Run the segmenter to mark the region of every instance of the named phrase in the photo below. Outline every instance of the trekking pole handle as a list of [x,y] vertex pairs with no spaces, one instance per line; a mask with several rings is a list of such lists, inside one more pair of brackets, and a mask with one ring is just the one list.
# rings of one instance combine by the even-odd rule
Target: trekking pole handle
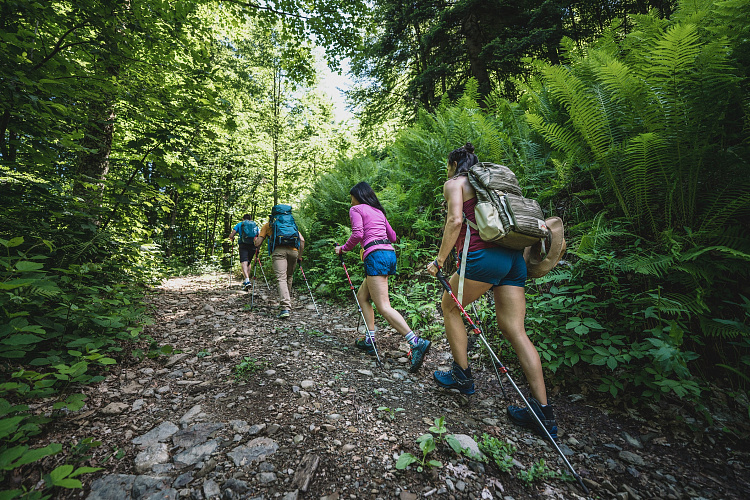
[[433,261],[433,263],[437,268],[438,270],[436,274],[437,279],[439,280],[441,284],[448,293],[452,295],[452,290],[446,278],[442,272],[442,268],[438,265],[436,261]]

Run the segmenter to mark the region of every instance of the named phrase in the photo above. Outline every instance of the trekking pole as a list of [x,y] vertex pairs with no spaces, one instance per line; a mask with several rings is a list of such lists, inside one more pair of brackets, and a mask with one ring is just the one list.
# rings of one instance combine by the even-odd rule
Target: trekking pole
[[[498,370],[498,366],[493,359],[492,362],[493,368],[496,374],[497,379],[503,394],[503,397],[507,399],[507,394],[502,381],[500,374]],[[479,315],[474,303],[471,303],[475,318],[476,317],[479,318]],[[482,327],[481,320],[477,319],[477,322],[479,331],[482,331]],[[490,349],[488,349],[491,354],[491,357],[494,357],[494,352]]]
[[254,295],[256,278],[257,266],[258,265],[254,265],[253,268],[252,283],[251,304],[251,310],[254,306]]
[[529,414],[532,415],[538,425],[552,444],[587,496],[590,492],[583,482],[581,478],[576,472],[546,428],[542,423],[540,418],[531,408],[528,401],[514,381],[508,370],[497,357],[481,331],[472,320],[454,294],[447,280],[438,266],[437,277],[441,284],[457,305],[462,313],[473,329],[473,331],[481,340],[491,355],[498,369],[501,373],[505,374],[511,384],[518,393],[525,405]]
[[[351,290],[354,296],[359,312],[364,323],[365,329],[367,330],[367,326],[365,318],[354,287],[351,280],[342,254],[338,254],[339,259],[343,267]],[[375,340],[374,336],[371,336],[372,343],[376,357],[378,367],[382,368],[382,363],[380,359]]]
[[268,282],[264,271],[262,266],[258,255],[261,252],[256,252],[255,257],[257,266],[260,267],[262,273],[265,281],[267,285],[269,291],[271,291],[271,288]]
[[299,267],[303,276],[303,278],[308,288],[314,306],[317,314],[320,316],[316,303],[315,303],[313,295],[310,287],[305,275],[305,273],[302,267],[301,262],[299,262]]
[[229,285],[230,289],[232,287],[233,279],[232,272],[233,274],[233,261],[234,249],[233,244],[229,244],[231,245],[230,256],[230,260],[229,281]]

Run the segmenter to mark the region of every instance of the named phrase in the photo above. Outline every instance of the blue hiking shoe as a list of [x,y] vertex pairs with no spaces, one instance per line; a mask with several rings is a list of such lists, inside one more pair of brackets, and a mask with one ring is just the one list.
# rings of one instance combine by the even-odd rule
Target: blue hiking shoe
[[410,346],[408,357],[411,361],[411,366],[409,370],[412,374],[418,371],[431,347],[431,341],[424,339],[420,339],[416,346]]
[[281,310],[277,316],[277,319],[282,319],[289,318],[290,316],[290,311],[286,310]]
[[[548,432],[553,439],[557,439],[557,426],[552,405],[548,405],[544,407],[533,397],[526,398],[531,408],[537,415]],[[532,417],[527,408],[510,405],[507,410],[509,417],[513,423],[522,427],[530,428],[546,439],[546,434],[539,426],[536,420]]]
[[454,360],[451,371],[435,371],[433,374],[434,381],[440,386],[449,389],[457,389],[460,393],[468,395],[474,394],[475,391],[473,378],[469,378]]
[[357,348],[363,351],[367,354],[372,356],[375,355],[375,345],[366,342],[365,338],[361,338],[356,340],[354,344],[356,348]]

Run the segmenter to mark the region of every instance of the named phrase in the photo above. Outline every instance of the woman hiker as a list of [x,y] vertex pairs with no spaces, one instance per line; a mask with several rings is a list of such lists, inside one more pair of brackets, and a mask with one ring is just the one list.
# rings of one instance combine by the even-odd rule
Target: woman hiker
[[388,275],[396,275],[396,258],[395,251],[391,243],[396,241],[397,236],[386,218],[385,212],[371,186],[366,182],[360,182],[350,190],[351,202],[350,215],[352,234],[344,245],[335,247],[336,254],[351,251],[357,243],[361,243],[366,277],[359,289],[357,295],[366,323],[367,335],[355,342],[355,346],[371,355],[376,352],[373,345],[375,329],[373,302],[382,316],[387,320],[389,324],[405,337],[410,347],[409,357],[411,361],[410,372],[415,372],[420,368],[431,345],[430,341],[419,337],[407,324],[401,314],[390,305],[388,289]]
[[[511,250],[481,239],[477,231],[471,231],[468,253],[466,258],[462,306],[465,308],[489,290],[493,289],[498,327],[514,349],[529,384],[532,396],[528,400],[532,409],[538,416],[553,438],[557,438],[557,427],[552,406],[548,403],[540,356],[526,334],[524,323],[526,310],[525,287],[527,269],[522,250]],[[454,150],[448,155],[447,166],[448,179],[444,184],[443,191],[447,206],[447,216],[442,240],[438,254],[434,261],[426,268],[434,277],[441,268],[455,246],[458,256],[462,253],[467,225],[463,223],[464,217],[476,224],[474,208],[477,202],[476,193],[469,181],[466,171],[479,161],[470,142],[462,147]],[[433,380],[441,387],[458,390],[464,394],[469,395],[475,392],[471,369],[468,362],[467,345],[467,332],[459,309],[449,294],[444,291],[441,303],[447,335],[453,357],[452,369],[448,371],[434,371]],[[531,428],[535,423],[527,408],[510,405],[507,410],[510,418],[515,424]],[[450,277],[450,285],[453,290],[458,288],[460,276],[457,271]]]

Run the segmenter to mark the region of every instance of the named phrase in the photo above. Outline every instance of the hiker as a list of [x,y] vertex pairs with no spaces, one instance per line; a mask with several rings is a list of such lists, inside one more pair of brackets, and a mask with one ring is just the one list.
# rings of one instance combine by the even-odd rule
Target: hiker
[[294,270],[297,262],[302,262],[305,241],[298,229],[292,215],[292,206],[279,204],[273,207],[269,221],[264,224],[255,240],[256,247],[260,247],[265,239],[269,237],[268,250],[271,256],[273,269],[277,279],[280,298],[280,311],[276,318],[282,319],[291,317],[291,299],[290,292],[292,285]]
[[388,290],[388,275],[396,275],[396,253],[391,243],[396,242],[397,236],[387,220],[385,212],[371,186],[366,182],[360,182],[350,190],[351,206],[349,213],[352,230],[351,236],[344,245],[335,247],[336,254],[351,251],[357,243],[361,244],[366,277],[358,291],[357,296],[366,324],[367,333],[364,338],[355,341],[355,346],[371,355],[375,353],[374,341],[375,325],[372,301],[389,324],[405,337],[410,347],[409,356],[411,363],[410,371],[415,372],[420,368],[431,345],[430,341],[419,337],[407,324],[401,314],[391,307]]
[[[548,402],[539,354],[527,336],[524,324],[526,310],[525,287],[527,269],[522,250],[513,250],[482,240],[477,231],[471,231],[465,267],[462,306],[465,308],[489,290],[493,289],[498,327],[514,349],[529,384],[532,396],[528,402],[554,439],[557,435],[557,427],[552,407]],[[464,217],[476,224],[474,208],[477,202],[476,193],[465,174],[478,160],[471,142],[462,147],[454,150],[448,155],[447,166],[448,180],[444,183],[443,192],[447,205],[447,216],[442,240],[437,257],[426,269],[435,277],[455,246],[459,257],[462,252],[467,225],[463,223]],[[469,395],[475,392],[471,369],[468,362],[467,346],[468,338],[460,311],[451,296],[445,291],[441,303],[447,335],[454,361],[451,370],[433,372],[434,381],[441,387],[459,390],[463,394]],[[525,427],[535,425],[527,408],[510,405],[507,410],[512,422]],[[459,288],[460,274],[456,272],[450,278],[451,289]]]
[[250,286],[250,271],[253,259],[257,250],[254,241],[255,237],[259,234],[257,224],[253,221],[251,214],[244,214],[242,221],[235,225],[230,234],[229,237],[233,245],[235,235],[239,234],[239,241],[238,243],[240,260],[243,276],[244,274],[243,288],[246,289]]

